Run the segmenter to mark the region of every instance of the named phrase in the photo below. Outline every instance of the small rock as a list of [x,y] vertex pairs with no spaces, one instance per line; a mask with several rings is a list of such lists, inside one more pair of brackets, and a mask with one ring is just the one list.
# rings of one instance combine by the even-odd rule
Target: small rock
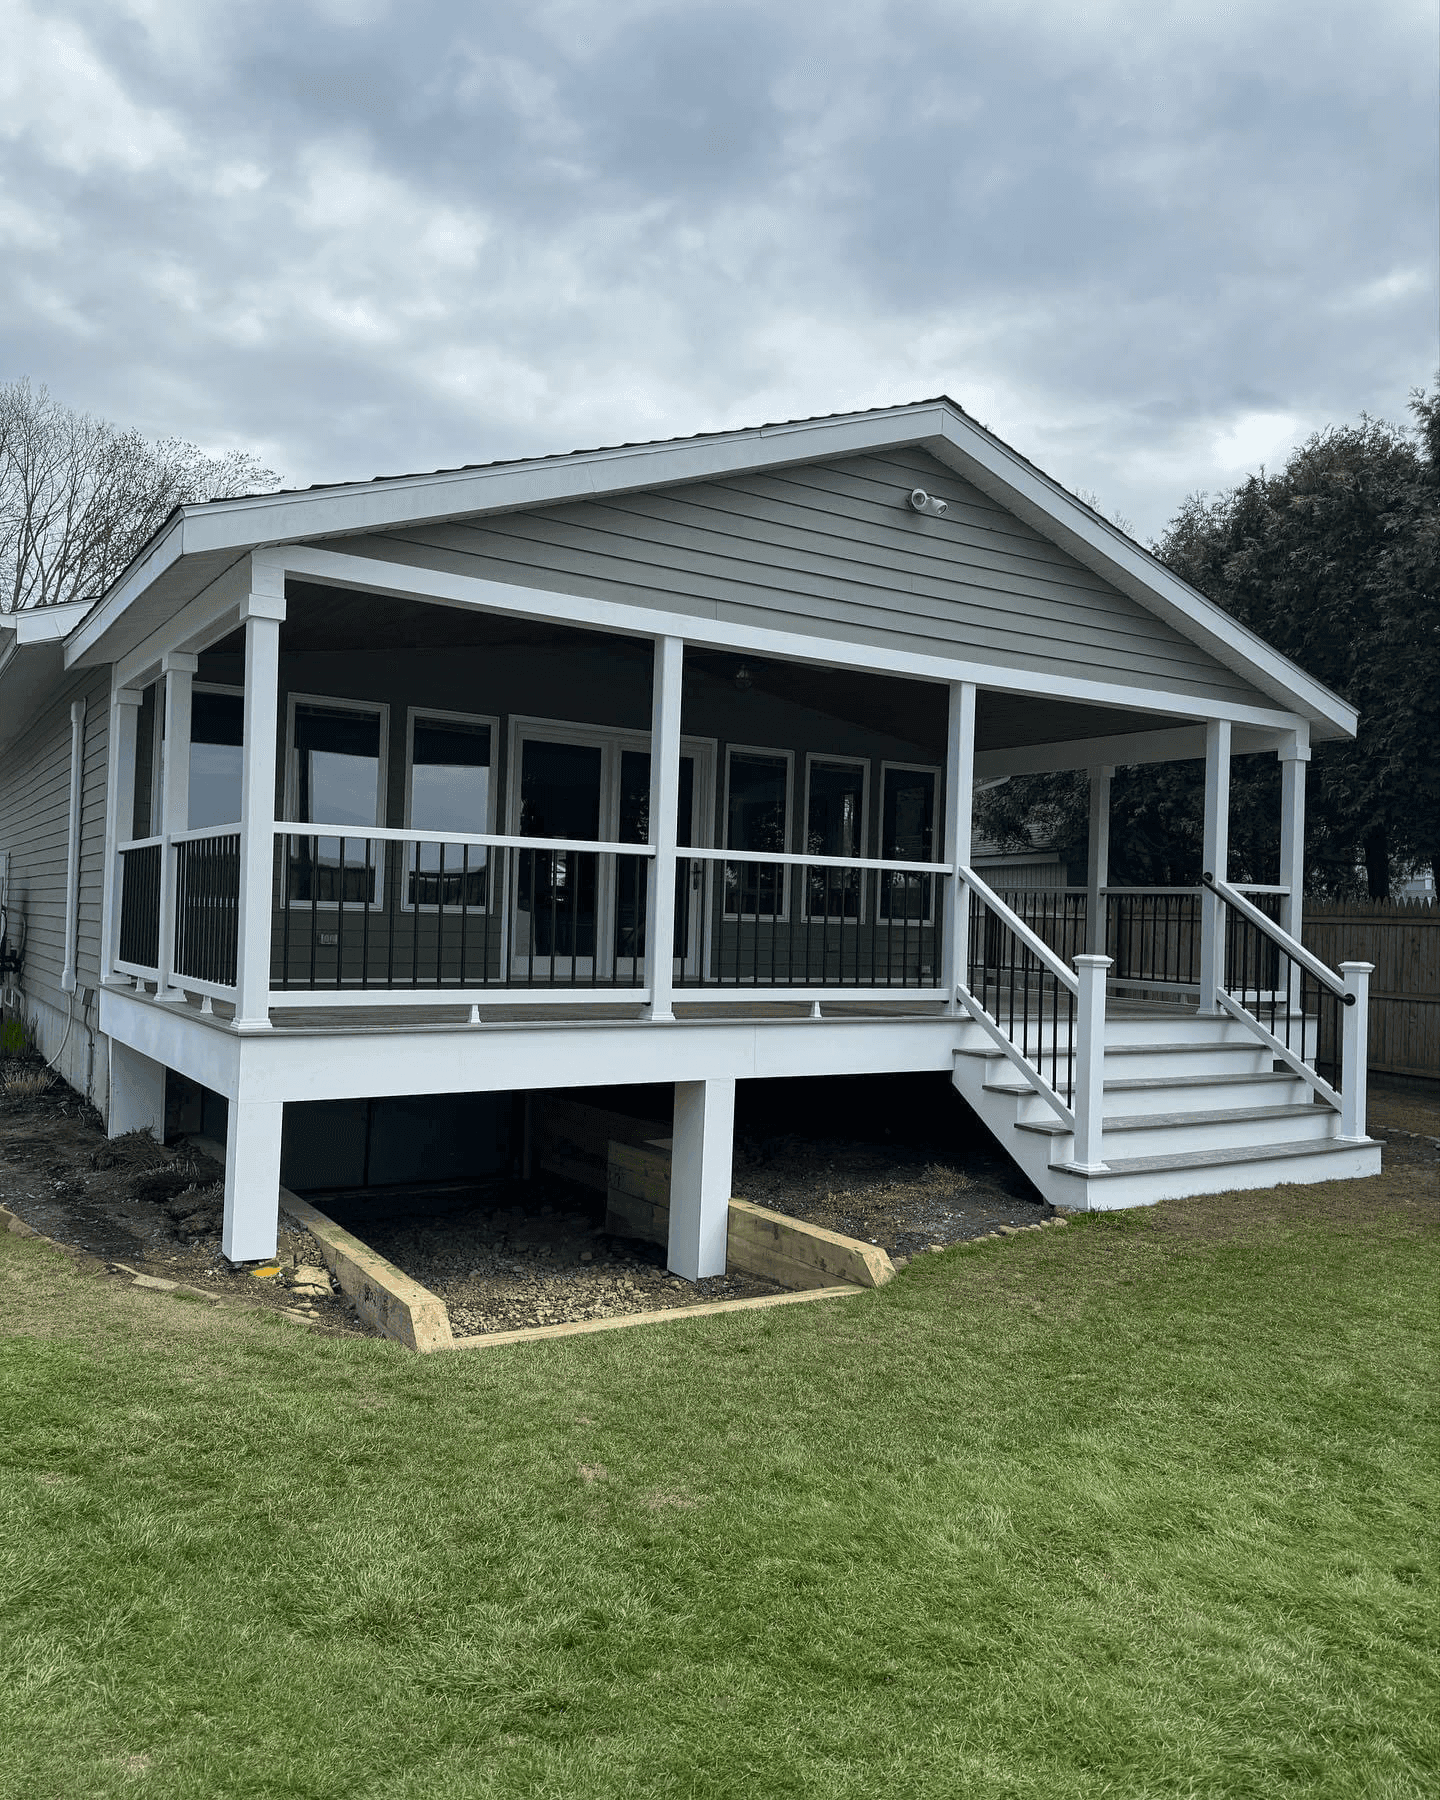
[[588,1264],[593,1262],[593,1251],[585,1250],[580,1253],[579,1259],[581,1263]]
[[132,1286],[152,1290],[167,1292],[174,1292],[180,1285],[177,1281],[168,1279],[139,1274],[133,1278]]

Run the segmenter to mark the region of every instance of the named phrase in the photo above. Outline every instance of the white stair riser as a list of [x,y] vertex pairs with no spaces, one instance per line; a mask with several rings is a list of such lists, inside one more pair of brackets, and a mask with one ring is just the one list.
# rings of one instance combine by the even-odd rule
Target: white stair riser
[[1180,1015],[1174,1018],[1132,1018],[1121,1015],[1107,1015],[1105,1029],[1106,1045],[1184,1042],[1232,1042],[1253,1041],[1253,1035],[1241,1022],[1225,1017],[1212,1018],[1195,1015]]
[[1104,1134],[1103,1156],[1149,1156],[1265,1144],[1328,1140],[1338,1135],[1338,1116],[1327,1106],[1308,1107],[1305,1117],[1219,1121],[1158,1126]]
[[1284,1105],[1305,1103],[1311,1099],[1313,1091],[1303,1079],[1297,1076],[1282,1083],[1258,1077],[1250,1081],[1228,1082],[1182,1087],[1170,1086],[1141,1089],[1119,1089],[1107,1084],[1105,1106],[1107,1111],[1118,1116]]
[[1083,1210],[1115,1210],[1204,1194],[1259,1190],[1277,1185],[1351,1179],[1380,1173],[1381,1147],[1376,1145],[1343,1152],[1329,1151],[1308,1157],[1291,1157],[1233,1165],[1215,1165],[1143,1172],[1091,1181],[1056,1170],[1047,1171],[1048,1179],[1038,1183],[1054,1205]]
[[1209,1047],[1197,1043],[1193,1048],[1148,1051],[1143,1049],[1119,1056],[1107,1048],[1104,1073],[1109,1080],[1144,1079],[1168,1079],[1183,1075],[1226,1075],[1270,1072],[1274,1062],[1273,1052],[1253,1038],[1245,1042]]

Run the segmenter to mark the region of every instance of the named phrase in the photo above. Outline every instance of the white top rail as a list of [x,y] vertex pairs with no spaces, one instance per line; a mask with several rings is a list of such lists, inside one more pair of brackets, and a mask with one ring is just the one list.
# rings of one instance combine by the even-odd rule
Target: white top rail
[[1257,908],[1241,893],[1223,881],[1207,876],[1207,884],[1229,905],[1259,929],[1316,979],[1347,1003],[1352,1003],[1352,997],[1347,995],[1344,980]]
[[793,853],[743,851],[731,849],[681,845],[677,849],[677,857],[723,862],[740,862],[760,864],[869,870],[896,870],[911,874],[949,875],[953,872],[949,864],[918,862],[894,858],[878,859],[859,857],[839,857]]
[[1042,964],[1073,994],[1078,995],[1079,987],[1078,978],[999,896],[967,866],[961,865],[957,871],[961,879],[983,898],[992,911],[1006,923],[1012,931]]
[[1160,887],[1162,886],[1118,886],[1104,885],[1099,890],[1102,894],[1128,896],[1158,896],[1162,895],[1197,896],[1203,893],[1203,888],[1198,886]]
[[352,840],[374,840],[407,843],[439,843],[466,847],[531,849],[549,852],[558,851],[594,852],[649,857],[656,856],[655,847],[647,844],[492,834],[474,834],[444,829],[421,830],[299,821],[275,821],[274,830],[276,836],[317,837]]
[[178,844],[196,842],[227,837],[238,838],[241,832],[241,826],[239,822],[228,824],[198,828],[170,834],[169,843]]
[[124,853],[162,846],[165,841],[161,836],[153,837],[123,842],[116,845],[119,853]]

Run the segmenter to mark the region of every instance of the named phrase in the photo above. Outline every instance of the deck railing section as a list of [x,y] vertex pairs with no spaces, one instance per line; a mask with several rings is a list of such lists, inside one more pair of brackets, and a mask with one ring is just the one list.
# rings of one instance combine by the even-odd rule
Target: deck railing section
[[[1351,1138],[1365,1137],[1365,1085],[1369,963],[1346,963],[1337,974],[1296,941],[1253,898],[1207,873],[1206,886],[1219,905],[1221,942],[1217,963],[1220,973],[1212,1004],[1240,1022],[1341,1114],[1341,1136]],[[1317,1065],[1329,1069],[1329,1078],[1322,1076]]]
[[159,967],[161,877],[164,839],[157,837],[120,844],[118,851],[118,873],[119,893],[117,950],[114,961],[118,969],[139,979],[158,979]]
[[171,840],[176,862],[175,874],[176,916],[174,942],[174,974],[206,989],[234,990],[236,978],[240,868],[240,837],[238,831],[189,832]]

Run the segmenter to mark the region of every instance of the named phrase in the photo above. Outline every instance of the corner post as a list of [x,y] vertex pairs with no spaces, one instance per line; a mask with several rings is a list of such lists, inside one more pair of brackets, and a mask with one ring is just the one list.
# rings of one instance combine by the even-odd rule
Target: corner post
[[1109,855],[1113,767],[1097,766],[1089,770],[1089,822],[1087,868],[1086,951],[1092,956],[1105,956],[1107,943],[1107,889],[1109,878]]
[[655,853],[649,860],[645,979],[651,995],[647,1016],[653,1021],[673,1020],[673,962],[684,640],[668,636],[655,639],[652,705],[649,823],[648,841]]
[[251,591],[240,609],[245,629],[244,719],[238,914],[236,1025],[240,1030],[269,1030],[269,1003],[277,765],[279,637],[285,610],[283,570],[252,563]]
[[234,1264],[273,1258],[277,1248],[283,1102],[244,1100],[237,1094],[228,1103],[226,1159],[222,1241],[222,1253]]
[[105,874],[102,889],[101,982],[112,980],[115,975],[123,869],[118,847],[133,835],[138,710],[144,699],[139,689],[117,686],[112,689],[110,710],[105,839]]
[[1375,967],[1372,963],[1346,961],[1339,965],[1345,984],[1346,1003],[1342,1012],[1341,1076],[1341,1138],[1365,1140],[1367,1132],[1368,1031],[1368,999],[1369,977]]
[[161,838],[161,878],[157,999],[168,1002],[184,1002],[183,989],[174,985],[178,851],[172,840],[175,834],[188,830],[190,744],[193,678],[198,666],[198,657],[188,652],[168,652],[161,660],[165,685],[160,834]]
[[1106,1001],[1106,975],[1113,959],[1103,955],[1081,954],[1073,959],[1080,979],[1076,1020],[1074,1108],[1075,1115],[1074,1162],[1079,1168],[1092,1172],[1103,1172],[1107,1166],[1103,1160],[1103,1121]]
[[[1232,728],[1229,720],[1210,720],[1205,726],[1205,771],[1203,868],[1218,881],[1228,881],[1228,817],[1231,744]],[[1219,1010],[1217,995],[1225,979],[1224,926],[1225,910],[1219,896],[1207,888],[1201,896],[1201,986],[1200,1013],[1214,1016]]]
[[967,891],[959,870],[970,865],[972,853],[975,735],[977,688],[974,682],[950,682],[949,695],[945,789],[945,861],[950,867],[950,892],[942,896],[941,984],[946,991],[948,1012],[958,1011],[956,990],[966,953]]
[[[1279,882],[1288,890],[1281,903],[1280,925],[1293,939],[1302,943],[1303,915],[1306,765],[1311,757],[1306,727],[1294,733],[1278,752],[1282,780],[1280,834]],[[1296,1014],[1300,1007],[1300,969],[1291,963],[1289,1011]]]
[[675,1083],[671,1191],[667,1264],[671,1271],[691,1281],[725,1273],[727,1259],[728,1213],[732,1179],[735,1091],[735,1079],[721,1078]]

